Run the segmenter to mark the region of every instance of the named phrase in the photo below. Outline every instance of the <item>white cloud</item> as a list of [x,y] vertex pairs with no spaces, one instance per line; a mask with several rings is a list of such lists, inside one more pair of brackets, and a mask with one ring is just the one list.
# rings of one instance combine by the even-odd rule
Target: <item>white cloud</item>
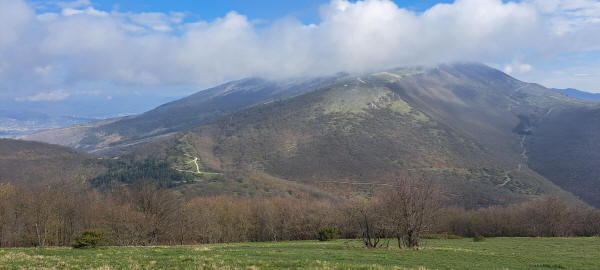
[[33,102],[46,101],[61,101],[67,99],[70,95],[70,94],[63,90],[55,90],[55,91],[40,93],[30,96],[26,97],[16,98],[16,101],[29,101]]
[[531,65],[523,63],[515,62],[511,63],[513,64],[506,64],[503,69],[504,72],[509,74],[513,74],[526,73],[533,71],[533,67]]
[[0,0],[0,51],[5,50],[7,46],[12,45],[19,39],[28,23],[30,23],[34,13],[25,2],[12,0]]
[[65,8],[63,9],[61,13],[63,16],[84,15],[95,16],[104,17],[110,15],[106,12],[97,10],[92,7],[88,7],[85,9]]
[[[540,61],[565,53],[599,51],[600,47],[600,5],[597,1],[581,0],[529,0],[506,3],[500,0],[458,0],[451,4],[440,4],[420,13],[401,8],[389,0],[372,0],[358,1],[334,0],[320,8],[321,22],[309,25],[288,17],[258,27],[244,15],[232,12],[212,21],[188,21],[183,13],[128,13],[98,10],[88,1],[61,2],[61,12],[35,15],[34,9],[22,0],[0,0],[0,92],[15,91],[35,93],[37,89],[71,89],[70,85],[80,82],[108,82],[120,85],[161,85],[168,90],[173,85],[207,85],[248,76],[282,77],[332,74],[340,71],[359,72],[405,65],[431,64],[455,61],[478,61],[497,64],[512,74],[531,74]],[[584,69],[581,73],[598,74]]]

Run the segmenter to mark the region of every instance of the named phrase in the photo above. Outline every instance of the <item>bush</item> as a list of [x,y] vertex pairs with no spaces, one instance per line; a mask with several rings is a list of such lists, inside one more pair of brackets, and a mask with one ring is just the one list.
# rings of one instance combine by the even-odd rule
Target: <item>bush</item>
[[476,242],[480,242],[485,240],[484,236],[483,236],[479,234],[475,234],[473,238],[473,241]]
[[105,237],[105,233],[101,231],[95,230],[85,230],[81,232],[78,235],[75,239],[72,245],[73,248],[94,248],[101,244]]
[[326,241],[338,239],[338,237],[339,233],[337,228],[335,227],[324,227],[319,230],[319,241]]

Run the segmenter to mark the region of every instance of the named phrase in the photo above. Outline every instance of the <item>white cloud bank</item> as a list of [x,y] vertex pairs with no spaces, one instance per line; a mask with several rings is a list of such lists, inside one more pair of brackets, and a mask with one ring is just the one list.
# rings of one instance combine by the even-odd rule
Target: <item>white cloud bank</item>
[[[419,14],[399,7],[389,0],[370,0],[351,2],[343,0],[333,0],[321,8],[321,21],[317,24],[307,25],[288,17],[262,25],[256,25],[246,17],[233,11],[213,21],[186,21],[183,13],[127,13],[97,10],[87,1],[59,2],[61,13],[37,13],[31,4],[22,0],[0,0],[0,92],[34,93],[39,89],[68,89],[70,85],[83,82],[108,82],[118,85],[159,85],[164,86],[186,84],[204,86],[242,77],[259,76],[274,78],[335,73],[340,71],[359,72],[405,65],[431,64],[456,61],[479,61],[503,66],[506,72],[523,73],[538,70],[536,65],[559,55],[600,51],[600,2],[588,0],[530,0],[504,3],[500,0],[458,0],[451,4],[439,4]],[[591,65],[592,83],[599,83],[597,65]]]

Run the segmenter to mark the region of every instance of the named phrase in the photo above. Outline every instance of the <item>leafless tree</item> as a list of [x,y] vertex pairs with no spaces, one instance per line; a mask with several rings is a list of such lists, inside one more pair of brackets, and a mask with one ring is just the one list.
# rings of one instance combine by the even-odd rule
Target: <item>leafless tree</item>
[[431,181],[404,177],[398,179],[393,187],[385,187],[382,198],[388,220],[388,226],[398,241],[398,245],[400,248],[404,247],[418,249],[419,247],[422,235],[430,230],[433,224],[433,219],[440,208],[440,203],[439,194]]
[[366,247],[371,248],[376,248],[382,244],[382,239],[386,238],[385,214],[383,210],[382,205],[377,198],[372,198],[370,199],[357,197],[352,199],[351,205],[349,211],[350,218],[356,222],[359,229],[358,231]]

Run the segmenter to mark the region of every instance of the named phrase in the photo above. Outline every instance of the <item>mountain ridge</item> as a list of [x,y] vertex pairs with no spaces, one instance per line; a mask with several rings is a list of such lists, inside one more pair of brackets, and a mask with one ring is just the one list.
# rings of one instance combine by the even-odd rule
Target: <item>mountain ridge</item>
[[[185,143],[174,139],[168,149],[177,149],[178,142],[187,145],[185,153],[171,153],[175,156],[194,156],[207,167],[224,173],[245,171],[265,173],[274,177],[317,186],[325,182],[390,182],[395,178],[412,170],[436,179],[453,194],[472,188],[475,192],[463,192],[463,196],[476,196],[476,200],[463,197],[463,201],[473,200],[472,205],[501,204],[522,200],[531,195],[552,194],[577,199],[530,169],[522,159],[524,137],[515,130],[525,119],[532,122],[550,110],[559,111],[574,106],[582,106],[581,102],[550,91],[538,85],[521,82],[501,72],[482,65],[456,64],[433,68],[399,69],[359,76],[344,78],[313,91],[277,102],[256,106],[230,114],[184,133]],[[137,151],[140,156],[156,156],[165,155],[146,147]]]
[[[253,78],[231,82],[158,107],[140,116],[132,116],[94,126],[74,140],[91,146],[88,151],[113,155],[141,162],[150,158],[157,159],[194,179],[193,183],[179,187],[180,192],[207,194],[233,191],[248,194],[279,194],[293,182],[313,194],[321,188],[347,190],[348,183],[362,183],[361,193],[370,185],[389,183],[404,175],[430,178],[439,184],[463,206],[472,207],[519,202],[534,196],[551,195],[578,202],[577,196],[594,205],[600,203],[593,199],[595,182],[552,173],[556,161],[544,162],[542,149],[551,145],[560,151],[565,151],[565,144],[543,134],[559,134],[558,117],[574,112],[592,111],[599,107],[597,103],[568,97],[537,84],[520,81],[498,70],[477,63],[459,63],[425,67],[399,68],[366,74],[276,82]],[[582,131],[580,141],[590,140],[590,131]],[[580,181],[589,191],[571,187]],[[585,171],[585,167],[572,165],[573,171]],[[582,150],[571,155],[578,158]],[[594,172],[585,177],[594,177]]]
[[17,137],[21,139],[39,141],[63,145],[77,149],[107,156],[115,156],[128,151],[137,146],[201,124],[205,122],[234,111],[278,99],[285,98],[308,91],[317,86],[335,80],[343,74],[329,77],[302,79],[278,82],[257,78],[244,79],[230,82],[198,92],[187,97],[161,105],[150,111],[137,115],[108,119],[83,125],[42,131],[35,134]]

